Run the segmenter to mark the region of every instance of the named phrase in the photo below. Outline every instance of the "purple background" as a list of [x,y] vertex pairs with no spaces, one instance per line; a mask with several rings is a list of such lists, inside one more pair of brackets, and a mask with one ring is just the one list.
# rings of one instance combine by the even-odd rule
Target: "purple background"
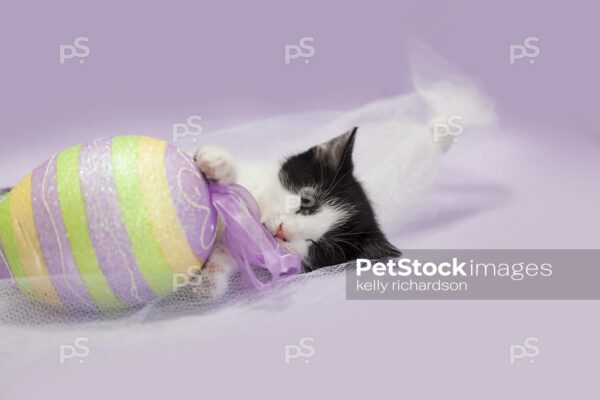
[[[383,96],[394,95],[410,89],[403,42],[409,35],[422,39],[470,75],[480,79],[497,100],[500,111],[550,127],[596,133],[596,97],[600,89],[600,81],[596,78],[600,65],[597,49],[597,13],[583,2],[570,2],[567,7],[545,2],[432,2],[425,1],[371,2],[359,6],[350,2],[226,2],[172,2],[159,6],[143,1],[109,4],[58,1],[5,6],[0,21],[0,43],[3,53],[1,104],[3,147],[44,144],[49,152],[64,148],[64,142],[76,143],[93,138],[98,130],[112,134],[144,131],[153,124],[157,134],[170,135],[172,122],[183,121],[190,115],[202,115],[205,131],[260,117],[307,110],[351,108]],[[314,36],[317,53],[308,65],[298,62],[287,65],[283,63],[283,45],[296,43],[302,36]],[[77,36],[89,36],[91,54],[82,66],[73,59],[61,66],[58,61],[58,45],[72,43]],[[519,44],[528,36],[538,36],[541,53],[532,66],[525,61],[510,66],[508,45]]]
[[[597,49],[598,9],[589,2],[571,2],[567,5],[517,1],[488,4],[482,2],[372,1],[359,6],[344,1],[263,2],[169,2],[159,6],[146,1],[87,4],[79,1],[21,2],[3,6],[0,18],[0,44],[3,54],[0,94],[0,186],[12,184],[55,151],[104,135],[138,133],[170,139],[173,122],[183,122],[189,115],[202,115],[204,131],[283,113],[325,109],[349,109],[378,98],[410,90],[403,40],[411,36],[422,39],[469,75],[478,78],[497,101],[502,124],[534,127],[527,135],[546,135],[558,149],[568,142],[571,153],[560,162],[578,159],[578,141],[590,136],[598,140],[597,118],[600,60]],[[86,365],[58,366],[58,352],[27,360],[9,358],[3,369],[13,371],[0,380],[2,398],[36,398],[59,389],[62,398],[107,398],[110,393],[133,394],[137,398],[175,398],[180,396],[257,395],[264,392],[278,398],[335,397],[464,398],[597,398],[598,305],[594,302],[338,302],[336,307],[312,307],[300,316],[278,313],[271,326],[251,325],[223,336],[196,341],[178,339],[116,351],[96,347]],[[544,199],[528,197],[517,213],[504,213],[477,226],[443,237],[438,242],[464,248],[486,245],[556,247],[563,243],[556,235],[569,237],[568,247],[598,247],[596,198],[578,198],[576,188],[597,185],[582,181],[573,186],[568,210],[550,176],[531,174],[545,182]],[[283,346],[304,336],[315,336],[318,353],[310,364],[283,365]],[[535,364],[508,365],[508,346],[528,336],[540,336],[542,354]],[[283,46],[313,35],[317,54],[308,63],[284,64]],[[71,43],[78,35],[90,37],[91,54],[82,65],[72,60],[60,66],[57,46]],[[527,36],[538,36],[541,53],[534,63],[509,64],[509,44],[520,44]],[[486,242],[486,230],[508,220],[516,224],[493,232],[496,241]],[[531,213],[541,224],[517,225]],[[584,164],[586,176],[599,172],[596,164]],[[588,153],[599,150],[582,143]]]

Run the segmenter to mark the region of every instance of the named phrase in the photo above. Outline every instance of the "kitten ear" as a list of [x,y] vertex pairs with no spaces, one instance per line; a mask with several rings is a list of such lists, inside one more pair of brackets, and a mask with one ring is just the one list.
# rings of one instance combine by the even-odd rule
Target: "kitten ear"
[[399,257],[402,255],[401,251],[392,244],[382,235],[380,238],[367,240],[362,246],[361,251],[363,258],[374,260]]
[[352,168],[352,155],[356,134],[358,127],[355,127],[345,133],[326,142],[314,147],[315,156],[317,160],[329,163],[335,170],[341,167]]

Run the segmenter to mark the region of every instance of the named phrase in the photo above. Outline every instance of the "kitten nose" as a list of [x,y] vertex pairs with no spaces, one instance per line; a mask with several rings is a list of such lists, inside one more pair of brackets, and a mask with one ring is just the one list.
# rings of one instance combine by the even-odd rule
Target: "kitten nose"
[[287,241],[285,234],[283,230],[283,223],[281,223],[278,228],[277,233],[276,231],[275,237],[284,241]]

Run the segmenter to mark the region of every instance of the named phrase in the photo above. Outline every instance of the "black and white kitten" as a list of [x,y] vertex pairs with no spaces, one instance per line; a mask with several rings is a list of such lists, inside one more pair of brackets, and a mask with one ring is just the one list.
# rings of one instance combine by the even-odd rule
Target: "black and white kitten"
[[[400,256],[400,251],[388,241],[378,225],[374,211],[364,190],[353,174],[353,150],[357,127],[339,136],[275,164],[264,163],[236,165],[231,155],[220,147],[209,146],[199,149],[195,158],[200,168],[208,178],[226,184],[235,182],[248,189],[255,198],[261,211],[262,223],[285,248],[302,256],[304,272],[361,258],[374,259]],[[210,297],[220,297],[227,290],[229,277],[236,267],[234,260],[223,247],[217,246],[201,274],[206,290],[201,294]]]

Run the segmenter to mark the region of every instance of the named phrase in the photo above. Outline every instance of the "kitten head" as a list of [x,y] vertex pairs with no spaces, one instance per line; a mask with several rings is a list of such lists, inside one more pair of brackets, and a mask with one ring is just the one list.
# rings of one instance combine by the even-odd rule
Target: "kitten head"
[[271,193],[270,206],[262,208],[264,224],[284,247],[303,256],[304,269],[308,271],[361,258],[375,259],[399,256],[401,252],[390,244],[379,227],[372,207],[361,185],[353,175],[353,161],[352,156],[357,127],[337,137],[313,147],[306,151],[287,158],[282,164],[278,174],[279,181],[278,190]]

